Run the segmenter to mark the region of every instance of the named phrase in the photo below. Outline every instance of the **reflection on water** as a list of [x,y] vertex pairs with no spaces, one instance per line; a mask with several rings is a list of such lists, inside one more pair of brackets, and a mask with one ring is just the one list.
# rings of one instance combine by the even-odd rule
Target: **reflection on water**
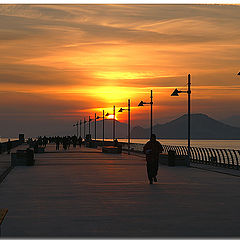
[[[201,147],[212,148],[231,149],[236,149],[236,150],[240,149],[240,140],[191,140],[191,147]],[[187,139],[158,139],[163,145],[182,146],[187,146]],[[149,140],[147,139],[131,139],[131,143],[139,143],[144,144]],[[120,143],[121,142],[126,142],[129,140],[125,139],[118,139]]]

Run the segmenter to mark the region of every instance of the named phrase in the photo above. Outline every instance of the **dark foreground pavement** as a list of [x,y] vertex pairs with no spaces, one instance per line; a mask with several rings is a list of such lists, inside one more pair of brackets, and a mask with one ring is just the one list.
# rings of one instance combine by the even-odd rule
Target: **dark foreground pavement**
[[144,158],[135,156],[107,154],[101,153],[97,150],[83,148],[76,151],[55,153],[53,146],[48,146],[48,153],[36,154],[36,165],[31,167],[15,167],[0,185],[0,207],[10,209],[2,225],[2,237],[9,237],[153,237],[240,237],[239,205],[240,193],[240,178],[234,176],[192,168],[160,166],[158,183],[149,186],[147,179]]

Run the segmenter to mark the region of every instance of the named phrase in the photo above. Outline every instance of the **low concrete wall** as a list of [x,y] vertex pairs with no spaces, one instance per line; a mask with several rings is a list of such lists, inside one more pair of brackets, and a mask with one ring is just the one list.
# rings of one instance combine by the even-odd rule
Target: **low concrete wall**
[[[177,155],[175,156],[174,165],[177,166],[186,166],[187,164],[187,155]],[[171,165],[169,159],[168,154],[161,153],[159,156],[159,163],[163,165]]]
[[26,149],[28,150],[17,150],[17,152],[15,153],[11,153],[11,166],[30,166],[34,165],[35,162],[34,157],[34,151],[30,149]]
[[104,146],[113,146],[114,145],[113,141],[109,141],[107,140],[103,142],[100,140],[95,140],[97,141],[93,140],[91,141],[94,142],[95,142],[97,146],[101,146],[99,147]]
[[85,141],[85,146],[89,148],[97,148],[98,144],[94,141]]
[[[8,142],[2,142],[4,143],[0,143],[1,147],[0,145],[0,154],[6,152],[7,152],[7,146]],[[13,140],[15,141],[11,141],[11,149],[16,147],[22,144],[22,142],[18,140]]]
[[108,146],[106,146],[102,148],[102,152],[105,153],[111,153],[120,154],[122,151],[122,149],[118,147]]

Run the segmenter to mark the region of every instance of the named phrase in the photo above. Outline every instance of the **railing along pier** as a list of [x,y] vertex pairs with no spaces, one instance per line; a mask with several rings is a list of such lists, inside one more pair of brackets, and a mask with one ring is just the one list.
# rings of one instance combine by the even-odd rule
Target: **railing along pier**
[[[207,148],[199,147],[191,147],[190,150],[190,161],[193,163],[198,163],[223,167],[235,169],[240,169],[239,163],[240,155],[240,150],[228,149]],[[162,144],[164,151],[162,152],[167,154],[169,150],[171,150],[175,151],[177,155],[186,155],[187,157],[187,146],[179,146],[163,145]],[[141,144],[131,143],[131,150],[133,151],[142,152],[144,144]],[[123,148],[125,151],[126,145],[127,147],[126,143],[121,143]]]
[[[190,162],[216,166],[221,167],[236,169],[240,169],[240,150],[230,149],[204,148],[206,147],[191,147],[190,150]],[[162,145],[164,150],[163,153],[168,154],[168,151],[171,150],[175,151],[177,155],[187,156],[187,146],[180,146]],[[131,143],[130,148],[132,152],[142,152],[144,144],[136,143]],[[128,143],[123,142],[122,143],[120,139],[121,146],[122,144],[122,149],[126,151],[128,150]],[[111,145],[114,143],[111,141],[105,141],[104,144],[107,145]],[[101,141],[96,140],[98,141],[95,142],[100,146],[101,146]]]

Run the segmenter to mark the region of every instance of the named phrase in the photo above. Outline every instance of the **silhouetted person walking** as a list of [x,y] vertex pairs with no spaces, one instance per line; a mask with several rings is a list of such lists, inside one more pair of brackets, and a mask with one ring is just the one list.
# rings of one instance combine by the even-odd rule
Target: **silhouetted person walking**
[[114,147],[118,147],[118,143],[119,143],[117,139],[118,138],[114,139],[113,144],[114,142]]
[[66,136],[64,137],[63,138],[63,148],[66,152],[68,145],[68,140]]
[[59,150],[60,148],[60,137],[58,137],[60,136],[56,137],[55,144],[56,142],[56,150]]
[[44,147],[46,147],[46,146],[48,142],[48,140],[46,136],[44,136],[42,142]]
[[112,142],[114,143],[114,147],[117,147],[119,150],[119,152],[122,152],[122,144],[118,142],[117,138]]
[[147,167],[147,171],[148,177],[150,184],[152,184],[154,179],[154,182],[157,182],[157,178],[156,178],[158,170],[158,167],[159,155],[163,150],[163,148],[161,144],[156,139],[156,135],[154,134],[152,134],[150,139],[151,140],[147,142],[144,147],[143,150],[146,155]]
[[38,146],[38,140],[34,140],[34,144],[33,142],[34,146],[34,153],[37,153],[38,152],[38,148],[39,144]]
[[72,136],[73,149],[74,148],[76,148],[77,142],[78,140],[76,135]]
[[78,140],[78,142],[81,149],[81,146],[83,142],[81,135]]

